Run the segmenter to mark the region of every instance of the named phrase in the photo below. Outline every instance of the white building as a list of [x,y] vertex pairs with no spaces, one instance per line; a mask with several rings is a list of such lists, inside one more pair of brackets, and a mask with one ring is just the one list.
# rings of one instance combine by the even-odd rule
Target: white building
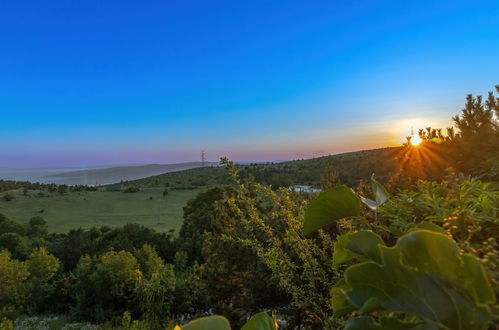
[[312,186],[304,185],[297,185],[291,188],[296,192],[314,193],[322,192],[321,191],[321,189],[310,187]]

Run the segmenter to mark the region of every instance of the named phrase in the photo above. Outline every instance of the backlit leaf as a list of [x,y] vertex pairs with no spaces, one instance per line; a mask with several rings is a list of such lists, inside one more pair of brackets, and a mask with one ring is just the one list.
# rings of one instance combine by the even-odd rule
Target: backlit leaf
[[334,244],[333,261],[333,266],[336,267],[353,259],[356,259],[360,261],[369,260],[381,263],[380,251],[378,247],[379,244],[384,245],[383,240],[376,234],[370,231],[358,231],[360,232],[350,233],[339,236]]
[[252,316],[249,320],[241,329],[242,330],[277,330],[277,326],[275,320],[266,313],[265,312],[261,312]]
[[212,316],[204,317],[193,320],[180,328],[183,330],[229,330],[231,329],[229,321],[225,318],[221,316],[216,315]]
[[371,185],[375,198],[375,200],[378,207],[387,201],[389,197],[389,195],[387,191],[384,186],[380,184],[376,179],[375,181],[374,173],[371,177]]
[[303,231],[304,235],[307,235],[330,224],[336,223],[337,220],[347,217],[359,215],[360,207],[360,198],[346,186],[339,186],[327,190],[314,199],[311,203],[305,214],[304,221],[304,227]]

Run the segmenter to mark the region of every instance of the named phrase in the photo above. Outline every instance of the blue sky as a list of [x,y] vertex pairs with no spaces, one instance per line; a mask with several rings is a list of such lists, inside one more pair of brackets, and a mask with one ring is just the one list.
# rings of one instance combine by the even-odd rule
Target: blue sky
[[484,94],[499,82],[499,8],[495,1],[118,1],[21,1],[7,0],[0,3],[0,167],[75,166],[133,163],[164,163],[198,160],[203,149],[211,161],[225,155],[237,160],[269,160],[304,158],[346,151],[399,144],[411,127],[448,126],[451,116],[460,112],[466,93]]

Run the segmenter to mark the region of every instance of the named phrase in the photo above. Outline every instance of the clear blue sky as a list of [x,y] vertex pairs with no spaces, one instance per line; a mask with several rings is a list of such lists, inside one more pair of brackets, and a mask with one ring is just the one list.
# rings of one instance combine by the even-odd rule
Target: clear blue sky
[[128,163],[162,163],[198,160],[202,149],[212,161],[225,154],[236,160],[266,160],[303,158],[351,150],[394,145],[400,142],[411,126],[442,126],[450,124],[450,117],[460,111],[467,93],[484,94],[499,82],[499,7],[496,1],[317,1],[101,1],[38,1],[0,0],[0,166],[81,166]]

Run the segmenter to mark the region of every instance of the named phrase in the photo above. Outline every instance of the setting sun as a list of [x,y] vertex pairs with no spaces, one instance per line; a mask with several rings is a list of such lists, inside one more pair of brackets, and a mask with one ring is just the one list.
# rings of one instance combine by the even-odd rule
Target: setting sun
[[418,146],[422,141],[421,137],[418,135],[412,135],[411,142],[412,145],[414,146]]

